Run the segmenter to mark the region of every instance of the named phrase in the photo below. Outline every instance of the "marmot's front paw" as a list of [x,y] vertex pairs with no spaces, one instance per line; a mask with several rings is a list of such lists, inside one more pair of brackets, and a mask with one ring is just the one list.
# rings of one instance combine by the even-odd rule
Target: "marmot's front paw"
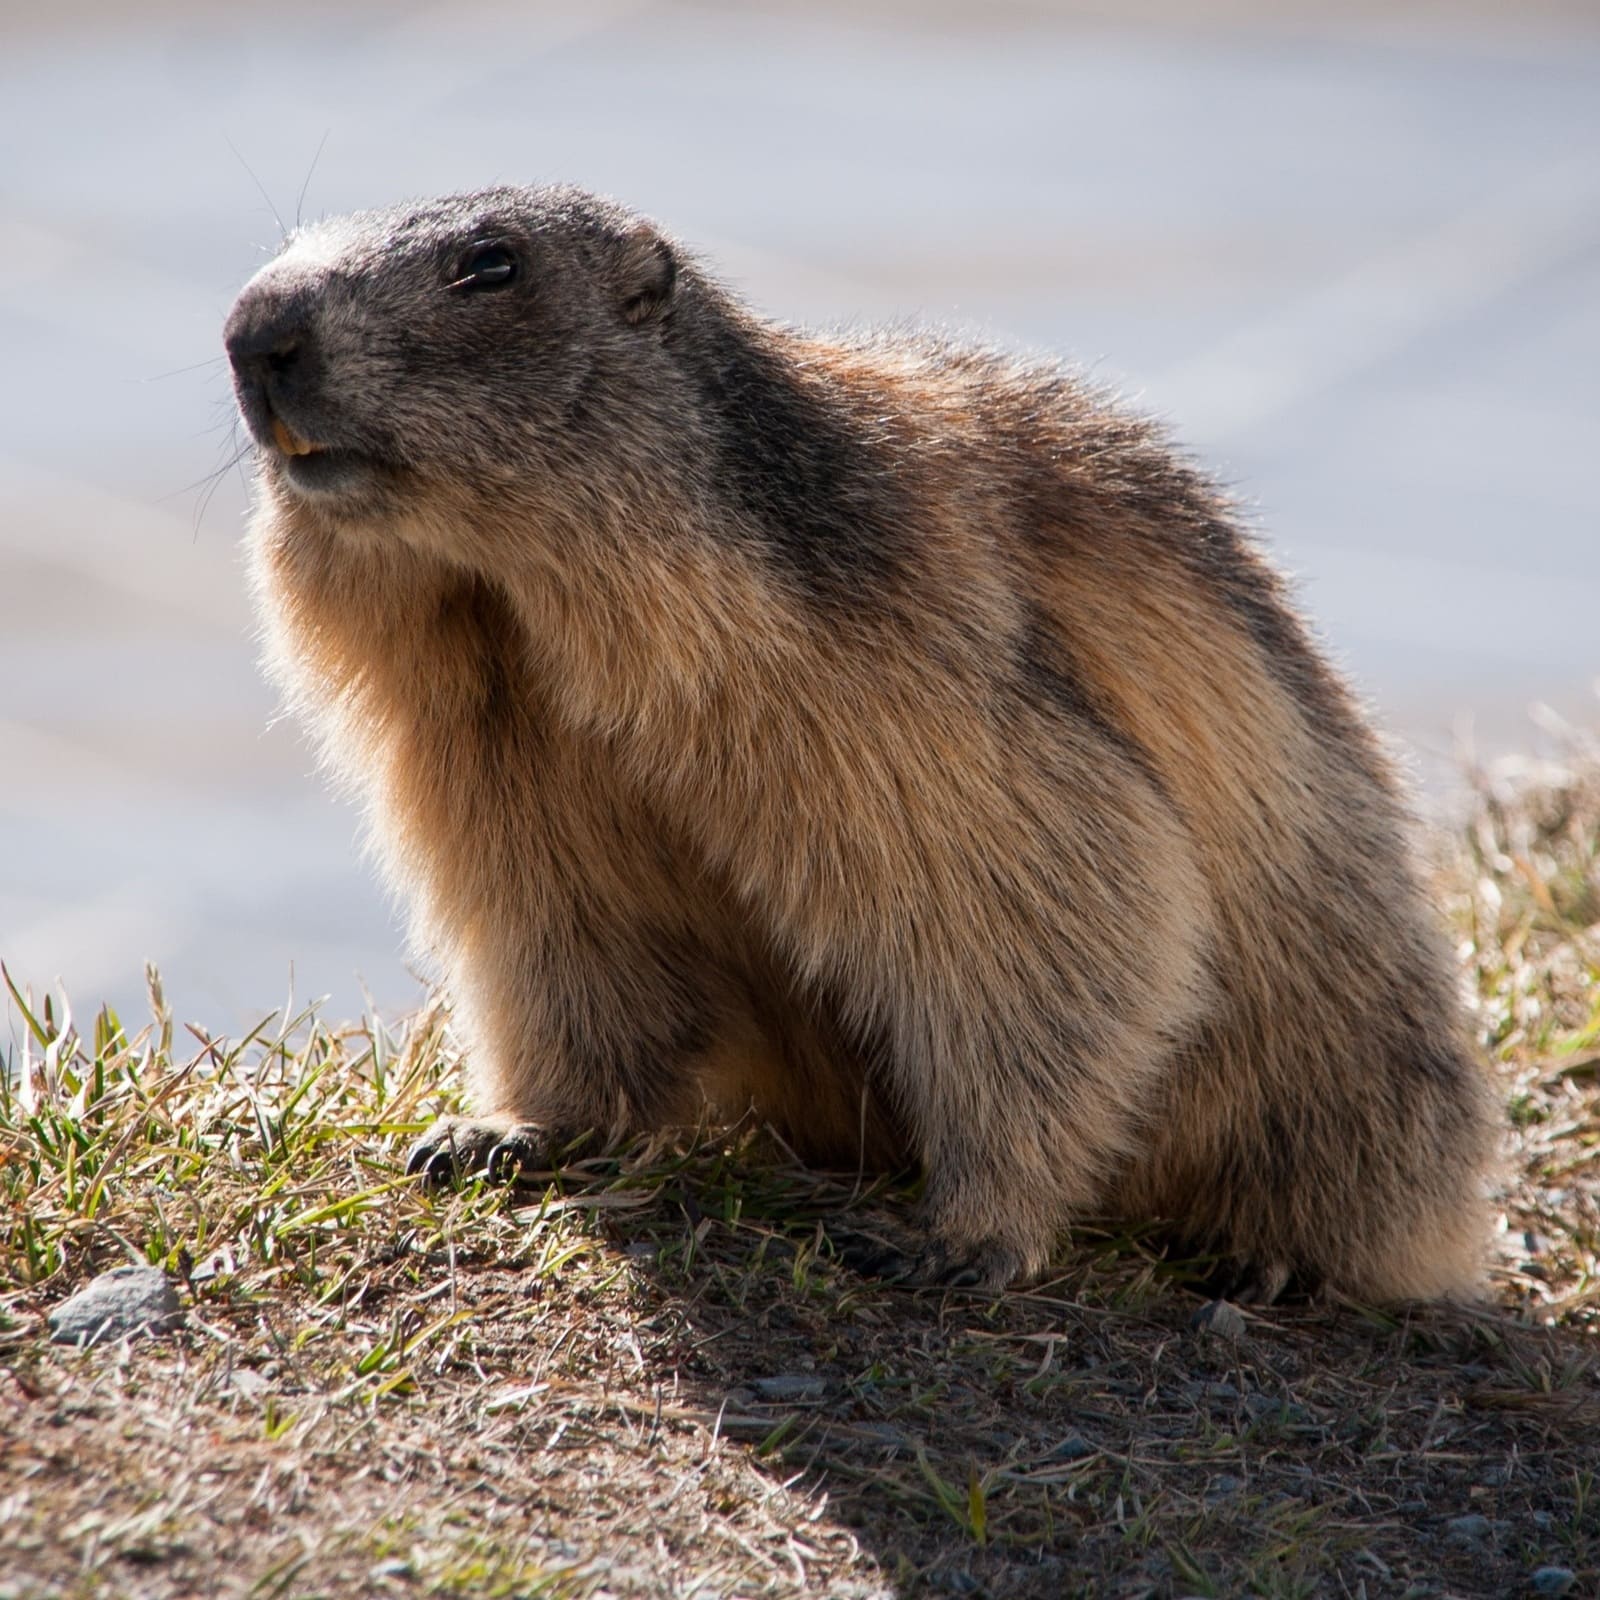
[[840,1237],[837,1244],[838,1255],[846,1264],[865,1275],[882,1278],[909,1288],[932,1287],[991,1289],[1003,1289],[1027,1275],[1027,1262],[1021,1250],[1003,1240],[987,1240],[972,1244],[956,1245],[933,1238],[899,1245],[862,1235]]
[[495,1183],[513,1182],[520,1172],[549,1166],[552,1151],[563,1142],[562,1137],[541,1125],[500,1120],[479,1121],[463,1118],[441,1118],[416,1141],[406,1156],[406,1175],[421,1176],[428,1187],[442,1187],[480,1175]]

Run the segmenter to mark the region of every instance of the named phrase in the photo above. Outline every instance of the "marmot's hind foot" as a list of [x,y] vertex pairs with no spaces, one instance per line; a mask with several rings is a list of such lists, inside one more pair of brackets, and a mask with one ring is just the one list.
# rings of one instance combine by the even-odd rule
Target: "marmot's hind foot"
[[1266,1306],[1274,1304],[1287,1294],[1292,1301],[1314,1298],[1322,1287],[1321,1279],[1315,1273],[1294,1269],[1281,1260],[1258,1261],[1234,1258],[1219,1263],[1202,1284],[1202,1292],[1213,1298],[1228,1300],[1237,1305]]
[[553,1153],[565,1140],[542,1125],[495,1120],[481,1121],[463,1118],[441,1118],[414,1143],[407,1155],[405,1169],[408,1176],[421,1176],[429,1188],[443,1188],[479,1176],[493,1183],[510,1183],[521,1173],[549,1167]]

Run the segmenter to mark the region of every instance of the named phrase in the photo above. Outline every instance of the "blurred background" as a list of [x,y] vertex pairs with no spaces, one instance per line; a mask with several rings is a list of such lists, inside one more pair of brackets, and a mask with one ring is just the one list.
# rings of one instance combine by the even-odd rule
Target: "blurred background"
[[218,331],[234,292],[275,247],[280,221],[497,181],[573,179],[654,213],[768,313],[820,323],[913,314],[1075,360],[1137,395],[1243,495],[1338,657],[1411,756],[1427,806],[1447,808],[1465,740],[1481,755],[1538,748],[1534,704],[1593,728],[1600,708],[1600,8],[1592,0],[1459,3],[1152,0],[670,4],[670,0],[354,5],[0,4],[0,954],[19,984],[64,985],[81,1016],[105,998],[142,1017],[144,960],[159,962],[178,1015],[236,1031],[284,999],[326,997],[333,1017],[417,1001],[394,916],[359,855],[355,813],[332,800],[259,677],[237,547],[247,500]]

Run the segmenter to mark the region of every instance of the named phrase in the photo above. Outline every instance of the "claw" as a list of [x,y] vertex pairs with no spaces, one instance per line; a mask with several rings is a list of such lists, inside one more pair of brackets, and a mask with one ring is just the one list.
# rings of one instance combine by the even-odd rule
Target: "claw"
[[452,1178],[455,1165],[453,1151],[449,1144],[438,1145],[425,1135],[408,1152],[405,1165],[406,1176],[421,1177],[426,1188],[436,1188],[445,1185]]
[[871,1235],[835,1229],[829,1231],[829,1240],[836,1258],[841,1264],[863,1276],[896,1281],[904,1278],[912,1272],[915,1262],[914,1254]]
[[1021,1264],[1017,1253],[1008,1245],[993,1241],[968,1247],[951,1247],[935,1239],[920,1247],[897,1247],[867,1235],[835,1236],[835,1251],[841,1262],[865,1276],[875,1277],[910,1288],[936,1287],[966,1289],[1002,1288],[1019,1276]]
[[1286,1264],[1276,1261],[1258,1262],[1242,1259],[1223,1262],[1211,1275],[1206,1286],[1214,1298],[1225,1299],[1239,1305],[1269,1306],[1275,1303],[1290,1284],[1295,1274]]
[[426,1136],[409,1151],[406,1163],[406,1175],[420,1177],[425,1187],[435,1189],[447,1187],[460,1180],[463,1175],[462,1164],[452,1138],[445,1143],[433,1143]]
[[510,1136],[502,1126],[441,1118],[417,1140],[406,1158],[407,1174],[419,1176],[428,1188],[448,1187],[482,1170],[487,1156]]
[[464,1119],[441,1119],[418,1139],[406,1158],[406,1174],[421,1177],[428,1187],[447,1186],[478,1175],[495,1184],[513,1183],[521,1172],[546,1165],[551,1149],[560,1141],[549,1129],[533,1123],[476,1122]]
[[460,1180],[462,1174],[453,1149],[449,1146],[427,1153],[421,1170],[424,1183],[427,1187],[437,1189],[448,1187]]
[[525,1165],[523,1153],[515,1143],[509,1140],[502,1140],[492,1147],[487,1156],[484,1170],[487,1181],[493,1184],[512,1184],[523,1170]]

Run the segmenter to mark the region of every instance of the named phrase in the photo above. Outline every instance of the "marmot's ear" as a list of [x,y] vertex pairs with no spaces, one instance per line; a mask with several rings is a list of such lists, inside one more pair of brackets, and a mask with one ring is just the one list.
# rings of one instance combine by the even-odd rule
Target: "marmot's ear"
[[630,325],[638,325],[662,315],[671,304],[677,279],[677,265],[671,246],[648,224],[640,223],[627,233],[617,245],[615,275],[623,316]]

